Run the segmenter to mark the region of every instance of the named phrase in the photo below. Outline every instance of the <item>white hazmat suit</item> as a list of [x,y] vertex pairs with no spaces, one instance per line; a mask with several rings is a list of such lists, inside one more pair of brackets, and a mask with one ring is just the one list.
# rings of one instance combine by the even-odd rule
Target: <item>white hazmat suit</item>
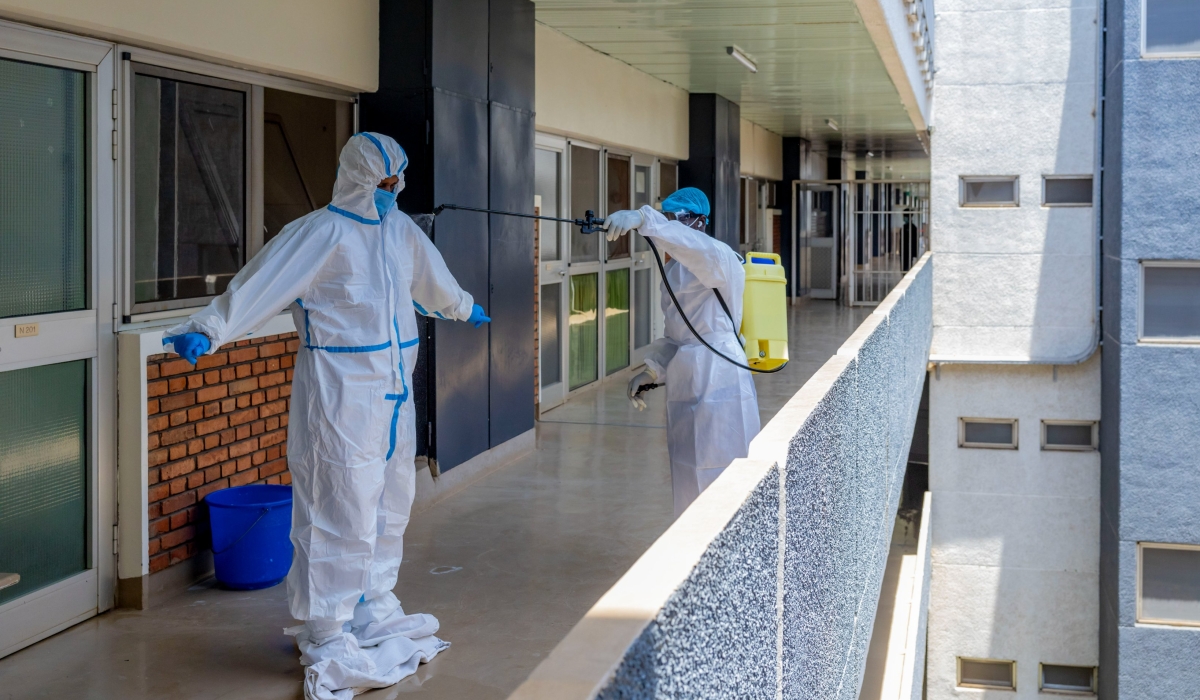
[[[681,514],[733,459],[747,457],[750,442],[761,428],[756,393],[751,371],[735,367],[700,343],[687,327],[665,288],[661,289],[661,304],[665,319],[665,336],[651,343],[644,362],[666,384],[668,437],[675,516]],[[712,346],[731,359],[745,363],[745,354],[737,339],[742,316],[745,276],[739,256],[723,242],[677,221],[671,221],[649,205],[641,207],[642,224],[637,230],[672,259],[665,264],[666,279],[695,329]],[[712,290],[719,290],[737,324],[731,321]]]
[[410,380],[419,345],[413,308],[440,318],[467,320],[474,301],[456,282],[436,248],[408,216],[393,207],[380,221],[373,199],[377,184],[408,165],[403,150],[388,136],[366,133],[353,136],[342,150],[332,203],[289,224],[233,278],[226,292],[166,335],[199,332],[209,336],[212,349],[244,337],[289,307],[300,338],[292,388],[287,449],[294,496],[292,539],[296,553],[287,580],[291,614],[308,624],[288,631],[296,636],[306,668],[306,697],[346,700],[358,689],[393,685],[449,645],[435,637],[439,622],[429,614],[405,615],[393,593],[402,557],[402,542],[415,492],[415,422]]

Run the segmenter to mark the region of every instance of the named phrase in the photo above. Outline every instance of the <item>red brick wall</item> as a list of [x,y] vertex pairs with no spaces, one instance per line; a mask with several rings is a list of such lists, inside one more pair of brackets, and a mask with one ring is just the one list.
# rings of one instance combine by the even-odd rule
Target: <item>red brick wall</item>
[[286,461],[286,432],[294,359],[299,342],[295,333],[234,342],[199,360],[195,367],[173,354],[153,355],[147,360],[149,457],[149,546],[151,574],[190,558],[209,544],[201,499],[212,491],[250,483],[288,484],[291,480]]

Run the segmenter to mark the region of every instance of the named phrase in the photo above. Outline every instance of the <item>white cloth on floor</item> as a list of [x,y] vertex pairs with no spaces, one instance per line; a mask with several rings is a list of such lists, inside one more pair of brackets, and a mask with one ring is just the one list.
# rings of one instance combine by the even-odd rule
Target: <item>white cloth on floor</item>
[[[386,621],[390,634],[375,636],[363,644],[352,632],[341,632],[319,643],[311,639],[306,628],[302,625],[287,629],[286,633],[294,636],[301,653],[301,662],[304,666],[304,695],[306,700],[350,700],[353,696],[371,689],[389,687],[414,673],[419,665],[428,661],[451,645],[435,636],[439,622],[431,615],[421,614],[406,616],[398,606],[393,616]],[[398,618],[409,624],[403,626],[395,623]]]

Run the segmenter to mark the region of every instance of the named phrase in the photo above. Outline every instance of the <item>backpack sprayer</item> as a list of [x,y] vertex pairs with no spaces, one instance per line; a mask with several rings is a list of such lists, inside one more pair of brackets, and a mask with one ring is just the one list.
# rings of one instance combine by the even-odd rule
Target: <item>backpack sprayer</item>
[[[786,295],[786,278],[779,255],[751,252],[743,264],[746,281],[743,299],[743,319],[739,332],[734,333],[747,358],[745,364],[727,356],[708,343],[690,322],[669,283],[661,256],[652,239],[644,238],[653,253],[669,296],[688,329],[710,351],[736,367],[755,373],[774,373],[782,370],[788,362]],[[581,233],[588,234],[603,232],[604,219],[596,217],[592,210],[586,210],[584,218],[561,218],[447,204],[442,204],[434,209],[431,219],[446,210],[459,210],[568,223],[580,227]],[[737,325],[728,306],[718,290],[713,289],[718,301],[733,325]],[[651,389],[661,385],[643,385],[642,389]]]

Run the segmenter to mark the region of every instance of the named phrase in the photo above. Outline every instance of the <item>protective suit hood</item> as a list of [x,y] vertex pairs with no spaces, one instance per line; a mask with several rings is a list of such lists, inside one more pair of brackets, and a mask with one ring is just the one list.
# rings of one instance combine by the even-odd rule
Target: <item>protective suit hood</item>
[[388,136],[372,132],[361,132],[351,137],[341,151],[332,200],[329,209],[361,223],[378,224],[379,218],[374,202],[374,193],[379,183],[386,178],[402,173],[409,163],[405,151],[395,140]]

